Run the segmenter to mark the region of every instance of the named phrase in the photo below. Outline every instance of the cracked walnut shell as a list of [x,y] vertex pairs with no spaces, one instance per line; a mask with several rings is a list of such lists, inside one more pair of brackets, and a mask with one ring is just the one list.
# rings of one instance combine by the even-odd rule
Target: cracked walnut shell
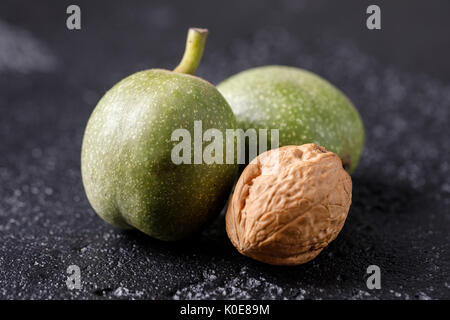
[[343,226],[351,203],[352,183],[349,175],[343,168],[341,159],[335,154],[316,144],[306,144],[301,146],[287,146],[265,152],[254,159],[244,170],[238,181],[233,194],[230,199],[226,216],[226,230],[231,241],[241,254],[266,263],[277,265],[298,265],[309,261],[316,257],[330,242],[336,238]]

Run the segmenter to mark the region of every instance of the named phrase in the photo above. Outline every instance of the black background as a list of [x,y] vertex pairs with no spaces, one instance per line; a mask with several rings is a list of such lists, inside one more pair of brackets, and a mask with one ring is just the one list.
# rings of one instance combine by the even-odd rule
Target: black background
[[[449,143],[450,75],[450,2],[446,1],[160,1],[3,1],[0,7],[0,298],[36,299],[59,298],[115,298],[182,299],[186,298],[291,299],[450,299],[449,215],[450,171]],[[82,134],[89,116],[99,98],[117,81],[139,70],[155,67],[171,69],[178,63],[184,49],[186,31],[190,26],[207,27],[210,31],[204,58],[197,74],[216,83],[237,72],[255,66],[269,64],[293,65],[318,73],[343,90],[356,105],[366,126],[366,145],[360,166],[353,176],[353,202],[347,222],[338,238],[312,262],[296,267],[267,266],[239,255],[227,239],[222,215],[199,236],[181,243],[166,243],[154,240],[136,231],[123,232],[112,228],[95,215],[86,199],[81,182],[79,163]],[[382,30],[370,31],[365,26],[367,5],[374,3],[382,8]],[[69,4],[79,4],[82,14],[82,31],[69,31],[66,27],[66,9]],[[366,286],[366,268],[373,263],[381,267],[382,290],[369,290]],[[81,266],[82,290],[68,290],[65,283],[67,266]]]

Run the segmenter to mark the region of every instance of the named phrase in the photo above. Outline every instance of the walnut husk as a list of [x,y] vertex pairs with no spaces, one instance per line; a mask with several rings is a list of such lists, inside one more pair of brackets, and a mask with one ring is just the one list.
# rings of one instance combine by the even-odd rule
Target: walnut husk
[[308,262],[317,256],[338,235],[344,224],[351,204],[352,184],[351,178],[343,168],[341,159],[335,154],[316,144],[307,144],[300,146],[287,146],[265,152],[254,159],[244,170],[238,181],[233,194],[230,199],[226,216],[226,230],[231,241],[241,254],[266,263],[276,265],[296,265]]

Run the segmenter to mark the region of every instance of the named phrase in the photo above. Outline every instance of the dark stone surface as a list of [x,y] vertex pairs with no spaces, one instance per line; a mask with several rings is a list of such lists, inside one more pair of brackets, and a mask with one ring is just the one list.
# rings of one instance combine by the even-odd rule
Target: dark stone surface
[[[207,298],[328,299],[435,299],[450,298],[450,212],[450,174],[449,139],[450,81],[449,2],[381,1],[383,28],[380,32],[365,29],[366,1],[275,1],[270,5],[263,1],[187,2],[98,2],[76,1],[82,8],[82,31],[71,32],[65,28],[67,1],[1,1],[0,9],[0,298],[36,299],[59,298],[137,298],[160,299]],[[173,68],[182,54],[186,30],[190,26],[208,27],[211,31],[205,56],[198,74],[216,83],[236,72],[256,65],[283,64],[305,68],[324,76],[340,88],[352,99],[362,115],[366,127],[367,141],[361,163],[354,175],[353,203],[346,223],[339,237],[312,262],[296,267],[277,267],[265,265],[240,256],[227,239],[222,215],[199,236],[181,243],[162,243],[137,232],[123,232],[110,227],[96,216],[85,197],[80,176],[80,147],[85,124],[98,99],[118,80],[138,70],[152,67]],[[383,289],[373,291],[366,288],[366,268],[373,263],[381,267]],[[68,290],[65,283],[67,267],[73,263],[81,267],[82,290]]]

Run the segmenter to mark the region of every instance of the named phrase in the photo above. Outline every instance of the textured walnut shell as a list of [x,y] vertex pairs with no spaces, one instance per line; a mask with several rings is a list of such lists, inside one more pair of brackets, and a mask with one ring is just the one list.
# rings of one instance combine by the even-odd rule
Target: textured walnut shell
[[335,154],[315,144],[307,144],[300,146],[287,146],[265,152],[253,160],[245,169],[240,177],[230,200],[226,216],[226,227],[229,238],[240,253],[263,262],[276,265],[298,265],[312,260],[338,235],[344,224],[351,202],[352,184],[350,176],[343,168],[341,159]]

